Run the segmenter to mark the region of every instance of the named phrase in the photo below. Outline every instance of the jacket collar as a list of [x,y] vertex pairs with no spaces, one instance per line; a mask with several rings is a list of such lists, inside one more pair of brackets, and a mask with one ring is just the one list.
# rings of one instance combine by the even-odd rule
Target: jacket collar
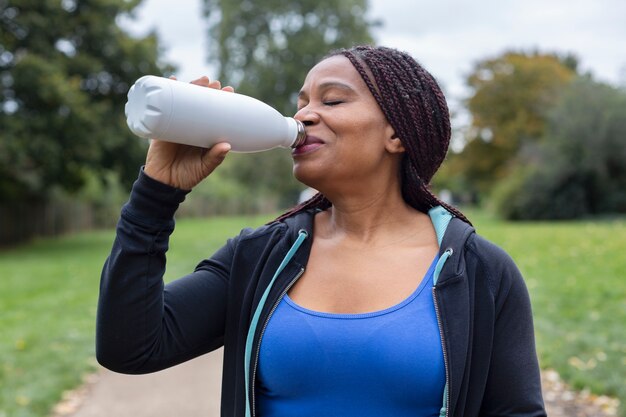
[[[463,267],[460,264],[465,245],[470,236],[475,233],[475,229],[469,224],[455,217],[442,206],[437,206],[430,209],[428,213],[430,217],[437,236],[437,240],[440,248],[439,253],[440,258],[447,251],[451,253],[446,263],[446,270],[455,272],[452,275],[457,275]],[[296,241],[301,230],[307,231],[309,237],[313,236],[313,225],[315,210],[308,210],[285,219],[283,221],[287,227],[285,232],[288,236],[288,241],[292,243]],[[308,238],[299,252],[303,254],[295,258],[302,264],[306,264],[312,239]]]
[[460,219],[455,217],[451,217],[441,238],[439,254],[441,258],[445,252],[448,254],[446,264],[446,273],[439,277],[438,283],[442,283],[454,277],[462,274],[464,269],[465,249],[467,241],[475,234],[475,230],[471,225]]

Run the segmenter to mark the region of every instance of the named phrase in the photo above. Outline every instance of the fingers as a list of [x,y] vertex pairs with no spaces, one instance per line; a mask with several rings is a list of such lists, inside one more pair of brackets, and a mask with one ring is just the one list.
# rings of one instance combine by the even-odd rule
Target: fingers
[[231,86],[227,86],[222,88],[221,83],[219,80],[215,80],[211,81],[207,76],[203,76],[203,77],[197,79],[190,82],[193,84],[210,88],[216,89],[220,89],[227,92],[234,92],[234,88]]
[[190,82],[193,84],[202,86],[216,89],[220,89],[221,88],[221,84],[219,80],[215,80],[211,81],[207,76],[203,76],[203,77],[197,79]]
[[[221,87],[221,83],[219,80],[215,80],[211,81],[207,76],[203,76],[190,82],[193,84],[203,86],[216,89],[220,89],[226,92],[234,92],[234,87],[230,86]],[[176,76],[172,75],[168,79],[177,80]]]
[[194,80],[189,83],[193,84],[207,87],[209,86],[209,78],[206,76],[201,76],[203,77]]

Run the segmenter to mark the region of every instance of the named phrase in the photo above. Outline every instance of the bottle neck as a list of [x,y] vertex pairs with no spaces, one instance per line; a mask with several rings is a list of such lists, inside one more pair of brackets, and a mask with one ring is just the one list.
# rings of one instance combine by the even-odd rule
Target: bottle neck
[[304,125],[301,121],[294,119],[296,123],[297,129],[297,135],[295,140],[294,141],[291,145],[292,148],[295,148],[303,144],[306,140],[306,133]]

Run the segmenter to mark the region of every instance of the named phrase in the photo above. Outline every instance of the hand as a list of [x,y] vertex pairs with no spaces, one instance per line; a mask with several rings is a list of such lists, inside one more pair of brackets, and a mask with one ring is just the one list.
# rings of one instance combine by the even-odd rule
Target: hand
[[[222,163],[231,148],[230,144],[224,142],[218,143],[208,149],[187,145],[168,142],[152,139],[148,150],[144,173],[156,180],[174,187],[186,190],[190,190],[205,178]],[[205,76],[190,82],[193,84],[218,89],[229,92],[234,92],[233,88],[229,86],[222,88],[218,80],[211,81]]]

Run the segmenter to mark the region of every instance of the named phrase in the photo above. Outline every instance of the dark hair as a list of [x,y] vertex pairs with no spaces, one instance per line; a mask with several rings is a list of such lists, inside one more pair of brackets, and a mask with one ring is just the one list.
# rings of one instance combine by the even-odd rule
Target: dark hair
[[[429,189],[429,183],[443,161],[447,152],[451,135],[450,116],[444,95],[434,78],[407,53],[385,47],[358,46],[351,48],[334,51],[322,59],[340,55],[347,57],[354,66],[362,78],[405,148],[401,169],[401,180],[402,194],[405,201],[414,208],[425,213],[430,209],[440,204],[454,215],[469,223],[468,219],[457,209],[439,200]],[[278,218],[280,220],[307,209],[314,208],[324,210],[333,205],[326,197],[319,193],[310,199],[296,206]]]

